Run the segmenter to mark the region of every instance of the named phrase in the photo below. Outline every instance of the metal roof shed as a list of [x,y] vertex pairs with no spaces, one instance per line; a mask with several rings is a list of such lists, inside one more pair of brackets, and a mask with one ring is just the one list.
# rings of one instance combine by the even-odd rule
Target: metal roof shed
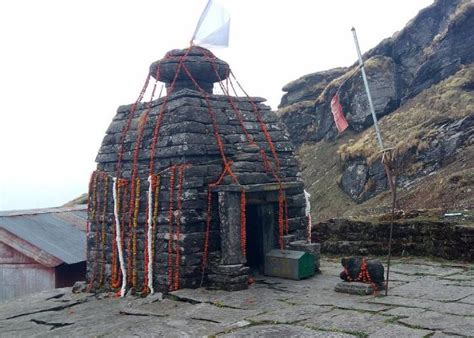
[[86,240],[86,235],[85,231],[87,215],[85,204],[80,206],[14,211],[0,212],[0,301],[13,298],[29,293],[57,287],[70,286],[75,280],[85,280]]

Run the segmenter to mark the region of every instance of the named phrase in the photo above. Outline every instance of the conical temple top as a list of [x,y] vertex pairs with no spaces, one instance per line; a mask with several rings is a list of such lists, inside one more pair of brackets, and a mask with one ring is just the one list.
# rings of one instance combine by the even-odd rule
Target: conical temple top
[[[150,69],[150,75],[156,79],[165,83],[168,91],[173,87],[173,92],[185,88],[196,90],[202,89],[208,93],[212,93],[213,83],[224,80],[228,77],[230,69],[228,64],[214,56],[210,51],[201,47],[193,46],[186,49],[180,49],[173,50],[167,53],[164,58],[151,64]],[[181,61],[181,66],[178,73],[178,67]]]

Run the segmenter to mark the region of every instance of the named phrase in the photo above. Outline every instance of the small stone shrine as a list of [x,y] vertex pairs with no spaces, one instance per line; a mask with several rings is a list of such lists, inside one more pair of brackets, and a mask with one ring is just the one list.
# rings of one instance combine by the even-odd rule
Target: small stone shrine
[[[88,288],[93,291],[115,290],[123,296],[127,292],[145,294],[156,291],[166,291],[204,286],[230,290],[246,289],[250,271],[263,272],[264,256],[269,250],[290,248],[293,242],[299,249],[312,247],[306,240],[308,236],[308,222],[305,216],[305,196],[292,145],[276,116],[261,98],[249,97],[235,78],[227,63],[217,58],[208,50],[194,46],[186,49],[169,51],[162,60],[152,63],[144,86],[136,102],[119,108],[107,131],[97,157],[97,170],[92,174],[89,190],[88,275]],[[161,81],[166,85],[166,96],[158,95],[160,85]],[[214,87],[220,94],[213,94]],[[149,100],[143,100],[149,94]]]

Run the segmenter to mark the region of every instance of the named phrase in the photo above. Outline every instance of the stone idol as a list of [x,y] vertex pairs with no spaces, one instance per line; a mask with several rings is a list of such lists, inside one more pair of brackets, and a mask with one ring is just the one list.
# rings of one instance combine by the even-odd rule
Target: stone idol
[[373,260],[368,260],[364,257],[341,258],[341,265],[343,266],[343,270],[340,274],[340,278],[346,282],[351,282],[349,283],[339,283],[334,290],[341,292],[359,294],[371,294],[376,291],[385,290],[384,266],[379,261]]

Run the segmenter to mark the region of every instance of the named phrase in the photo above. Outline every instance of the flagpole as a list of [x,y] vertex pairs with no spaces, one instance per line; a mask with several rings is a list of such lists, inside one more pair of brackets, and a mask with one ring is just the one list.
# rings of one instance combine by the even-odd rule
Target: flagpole
[[391,222],[389,234],[388,253],[387,267],[387,271],[385,289],[385,295],[388,296],[389,275],[390,271],[391,255],[391,251],[394,219],[396,200],[396,181],[393,181],[391,170],[387,161],[391,161],[385,155],[388,149],[385,149],[382,138],[379,128],[377,119],[374,108],[365,70],[364,64],[361,53],[355,28],[353,26],[351,30],[352,31],[357,52],[361,71],[364,84],[368,99],[369,105],[373,120],[377,138],[380,149],[382,153],[382,162],[385,168],[387,176],[387,180],[392,191],[392,199]]
[[364,63],[362,57],[357,37],[356,31],[354,27],[350,30],[352,31],[357,52],[359,60],[359,63],[368,99],[369,105],[373,120],[379,145],[382,151],[384,151],[384,147],[380,131],[378,125],[378,123],[374,108],[370,91],[368,84],[367,77],[365,71]]

